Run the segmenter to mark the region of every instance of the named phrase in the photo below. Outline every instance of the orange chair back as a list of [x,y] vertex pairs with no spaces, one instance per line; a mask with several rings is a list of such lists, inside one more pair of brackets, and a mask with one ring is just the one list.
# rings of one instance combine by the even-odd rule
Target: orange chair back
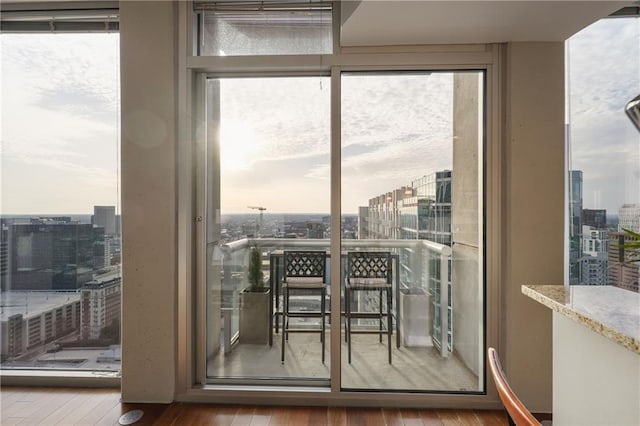
[[494,348],[490,347],[488,350],[488,360],[490,369],[499,395],[506,410],[511,418],[517,426],[542,426],[535,417],[530,413],[522,402],[517,397],[509,385],[500,363],[497,352]]

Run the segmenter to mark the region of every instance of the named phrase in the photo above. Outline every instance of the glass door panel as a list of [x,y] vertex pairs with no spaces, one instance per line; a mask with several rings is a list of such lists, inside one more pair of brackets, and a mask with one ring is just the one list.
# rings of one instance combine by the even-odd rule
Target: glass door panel
[[476,71],[444,72],[342,73],[342,117],[342,243],[344,282],[342,286],[344,320],[341,381],[343,389],[358,390],[483,392],[484,305],[483,210],[484,73]]
[[[330,367],[329,328],[329,242],[330,207],[329,166],[330,124],[330,85],[327,77],[280,77],[276,78],[223,78],[207,80],[206,225],[206,257],[207,376],[211,381],[222,380],[227,383],[234,379],[250,383],[265,379],[298,384],[328,385]],[[309,259],[314,259],[312,268],[305,268]],[[283,334],[283,323],[287,324],[288,334]],[[283,314],[286,301],[290,314]]]

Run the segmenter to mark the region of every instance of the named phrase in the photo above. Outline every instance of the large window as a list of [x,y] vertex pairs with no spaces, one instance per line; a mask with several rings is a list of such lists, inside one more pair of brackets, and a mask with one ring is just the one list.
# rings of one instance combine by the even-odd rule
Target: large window
[[2,56],[2,83],[1,220],[0,256],[2,369],[38,369],[106,371],[120,372],[121,275],[120,270],[119,143],[119,34],[93,33],[54,34],[48,33],[4,34],[0,36]]
[[234,7],[224,2],[196,4],[195,20],[199,26],[195,53],[206,69],[194,79],[204,130],[196,161],[199,215],[205,218],[202,235],[196,235],[200,284],[197,303],[202,332],[198,347],[199,379],[211,386],[248,385],[304,387],[316,391],[351,392],[484,393],[484,221],[485,65],[470,70],[447,66],[425,68],[417,54],[412,70],[389,54],[385,70],[380,70],[380,57],[363,55],[356,70],[341,65],[341,55],[333,52],[331,8],[321,3],[265,2]]
[[633,233],[640,233],[640,135],[623,111],[627,103],[640,93],[640,17],[602,19],[572,37],[567,43],[568,61],[568,135],[569,157],[568,279],[570,284],[593,285],[613,285],[638,292],[639,268],[637,251],[623,247],[639,240]]

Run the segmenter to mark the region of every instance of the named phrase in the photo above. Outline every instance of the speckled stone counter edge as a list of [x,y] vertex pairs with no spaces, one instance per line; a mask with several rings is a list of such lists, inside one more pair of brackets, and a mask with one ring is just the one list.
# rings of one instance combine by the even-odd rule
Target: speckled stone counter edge
[[640,340],[622,333],[574,310],[565,304],[567,297],[566,291],[563,285],[522,285],[522,292],[523,294],[555,311],[584,325],[595,332],[615,342],[640,355]]

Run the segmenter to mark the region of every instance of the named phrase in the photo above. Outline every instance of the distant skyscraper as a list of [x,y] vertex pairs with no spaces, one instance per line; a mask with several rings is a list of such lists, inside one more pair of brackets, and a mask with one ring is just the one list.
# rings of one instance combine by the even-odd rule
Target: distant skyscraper
[[95,268],[104,266],[104,257],[96,257],[96,253],[104,255],[104,239],[103,228],[88,224],[82,224],[72,221],[68,218],[32,218],[30,223],[17,223],[5,222],[8,256],[7,275],[2,277],[2,290],[65,290],[78,289],[85,283],[91,280]]
[[640,204],[624,204],[619,210],[619,225],[618,230],[622,231],[623,228],[631,230],[635,232],[640,232]]
[[368,217],[369,213],[369,207],[365,206],[358,207],[358,234],[357,239],[370,239],[369,232],[369,221]]
[[115,206],[94,206],[93,224],[98,226],[104,228],[104,234],[107,236],[111,236],[116,235],[116,223]]
[[121,316],[121,277],[117,274],[112,274],[102,278],[98,278],[85,284],[81,290],[81,339],[99,339],[104,328],[115,323],[119,325]]
[[402,187],[376,197],[369,200],[368,213],[369,238],[378,239],[400,239],[427,240],[446,245],[451,245],[451,183],[452,175],[451,171],[445,170],[426,175],[413,181],[411,186]]
[[569,284],[580,284],[580,259],[582,255],[581,243],[582,223],[582,209],[583,205],[582,198],[582,192],[583,176],[582,171],[573,170],[569,172],[569,241]]
[[608,235],[608,231],[604,229],[597,229],[589,226],[583,225],[582,229],[582,242],[583,252],[580,261],[580,269],[581,285],[606,285],[608,281],[607,271],[608,263],[608,248],[609,244]]
[[608,275],[609,279],[609,284],[615,286],[638,292],[640,291],[639,276],[640,278],[640,264],[632,261],[633,252],[629,250],[625,250],[621,245],[637,240],[629,234],[622,232],[610,232],[609,235]]
[[589,226],[593,228],[600,229],[604,229],[607,227],[606,214],[606,210],[602,209],[582,209],[582,222],[583,226]]

